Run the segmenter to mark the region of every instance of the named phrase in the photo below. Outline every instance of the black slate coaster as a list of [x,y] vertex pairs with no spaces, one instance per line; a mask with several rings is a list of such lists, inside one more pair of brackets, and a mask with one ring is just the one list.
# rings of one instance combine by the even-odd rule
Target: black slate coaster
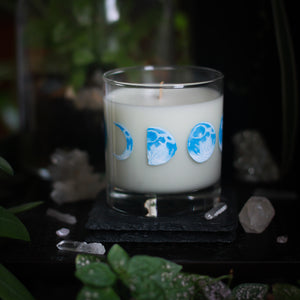
[[88,241],[111,242],[228,242],[232,242],[235,238],[235,234],[237,226],[237,217],[234,199],[223,198],[222,201],[226,202],[228,207],[226,211],[212,220],[206,220],[204,217],[204,211],[189,215],[181,215],[174,217],[160,217],[154,218],[130,216],[119,213],[113,210],[106,205],[105,198],[105,194],[101,194],[90,212],[86,227],[89,230]]

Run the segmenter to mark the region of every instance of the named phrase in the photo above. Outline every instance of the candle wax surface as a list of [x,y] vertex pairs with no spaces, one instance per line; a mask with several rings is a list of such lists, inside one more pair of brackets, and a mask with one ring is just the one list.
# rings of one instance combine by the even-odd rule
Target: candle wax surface
[[[105,98],[105,118],[107,134],[106,157],[106,169],[108,182],[111,186],[133,192],[148,193],[178,193],[199,190],[213,185],[220,179],[221,169],[221,148],[219,144],[219,133],[223,110],[223,98],[217,91],[207,88],[193,88],[179,89],[163,89],[139,88],[120,88],[109,93]],[[187,145],[192,129],[198,124],[203,122],[211,124],[216,134],[216,141],[211,156],[205,161],[201,163],[194,160],[188,151]],[[147,128],[158,128],[170,135],[176,144],[176,152],[168,161],[159,165],[150,165],[147,156]],[[119,155],[125,152],[129,142],[128,133],[132,141],[132,147],[121,160]]]

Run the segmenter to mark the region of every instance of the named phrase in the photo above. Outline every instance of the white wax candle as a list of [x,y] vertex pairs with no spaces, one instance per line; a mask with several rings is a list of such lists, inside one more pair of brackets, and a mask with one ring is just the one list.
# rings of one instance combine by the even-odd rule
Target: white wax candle
[[[221,172],[221,150],[219,138],[219,133],[223,110],[223,98],[217,91],[207,88],[163,89],[159,100],[159,89],[143,88],[120,88],[109,93],[105,99],[105,113],[107,136],[106,154],[108,182],[113,186],[133,192],[150,193],[177,193],[198,190],[210,186],[219,180]],[[188,150],[189,138],[193,129],[199,123],[205,123],[214,127],[216,139],[213,151],[205,161],[197,161]],[[171,140],[172,148],[169,152],[169,158],[159,154],[158,164],[155,155],[149,156],[149,146],[147,151],[147,135],[158,136],[160,130],[166,131],[166,135],[161,135],[160,141]],[[203,146],[205,151],[210,141],[208,138],[208,144]],[[160,164],[161,155],[163,160]],[[152,132],[149,128],[154,128]],[[129,145],[132,141],[133,146]]]

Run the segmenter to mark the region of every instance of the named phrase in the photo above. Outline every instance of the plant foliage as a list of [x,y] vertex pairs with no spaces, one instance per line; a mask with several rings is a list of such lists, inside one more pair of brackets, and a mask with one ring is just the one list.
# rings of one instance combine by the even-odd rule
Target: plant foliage
[[10,175],[14,175],[12,174],[14,173],[12,168],[10,164],[2,157],[0,155],[0,169],[1,171]]
[[4,237],[23,240],[28,241],[30,240],[29,234],[26,228],[23,224],[14,214],[10,212],[6,209],[0,206],[0,237]]
[[22,283],[8,270],[1,264],[0,265],[0,298],[6,300],[34,300],[33,296],[28,291]]
[[[162,258],[143,255],[137,255],[130,258],[126,251],[117,244],[114,244],[108,253],[106,259],[91,255],[81,254],[77,255],[76,260],[76,277],[81,280],[84,285],[77,297],[77,300],[90,299],[112,299],[161,300],[189,299],[198,300],[207,300],[211,299],[218,300],[255,300],[266,299],[272,288],[266,284],[256,283],[243,283],[231,289],[229,285],[232,275],[230,274],[217,278],[196,274],[189,274],[182,271],[182,266]],[[300,299],[300,289],[296,286],[288,284],[274,284],[272,290],[274,299]]]
[[[43,202],[33,202],[24,204],[7,209],[0,206],[0,237],[16,239],[27,241],[29,241],[30,237],[28,232],[25,226],[19,219],[15,214],[22,212],[35,207],[41,204]],[[0,299],[7,300],[35,300],[31,294],[21,282],[7,269],[0,263]],[[9,175],[13,175],[13,170],[10,165],[4,158],[0,157],[0,170],[5,173]]]

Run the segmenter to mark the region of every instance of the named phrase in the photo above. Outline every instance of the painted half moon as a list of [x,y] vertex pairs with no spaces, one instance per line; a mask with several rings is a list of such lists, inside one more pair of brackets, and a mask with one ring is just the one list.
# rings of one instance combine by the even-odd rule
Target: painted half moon
[[131,155],[133,148],[133,140],[130,133],[129,132],[122,124],[114,122],[115,125],[120,129],[124,136],[126,141],[126,147],[121,155],[120,153],[119,155],[114,153],[114,156],[119,160],[123,160],[127,159]]
[[164,164],[170,160],[174,156],[176,151],[177,151],[177,147],[176,142],[173,136],[166,130],[161,128],[155,127],[151,127],[147,129],[147,157],[149,165],[160,165]]
[[193,127],[189,136],[187,146],[188,152],[193,160],[199,163],[203,163],[209,159],[213,153],[216,142],[216,134],[213,125],[207,122],[202,122]]
[[221,119],[219,131],[219,147],[222,152],[222,145],[223,131],[223,116]]

